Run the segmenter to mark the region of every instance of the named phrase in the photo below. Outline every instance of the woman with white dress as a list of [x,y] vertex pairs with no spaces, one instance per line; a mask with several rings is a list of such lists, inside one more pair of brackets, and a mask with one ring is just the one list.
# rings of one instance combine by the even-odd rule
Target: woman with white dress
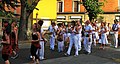
[[106,40],[107,36],[106,34],[107,30],[105,26],[105,23],[103,22],[102,21],[100,30],[101,38],[101,44],[100,48],[105,49]]

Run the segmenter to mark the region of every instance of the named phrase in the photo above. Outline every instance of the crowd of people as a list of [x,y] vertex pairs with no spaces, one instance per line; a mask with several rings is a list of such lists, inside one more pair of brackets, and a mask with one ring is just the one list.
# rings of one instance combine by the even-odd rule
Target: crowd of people
[[[53,50],[54,50],[55,42],[55,40],[57,40],[58,48],[58,52],[62,52],[64,49],[64,47],[68,46],[68,49],[66,53],[64,54],[68,56],[69,56],[71,52],[71,50],[74,44],[75,52],[75,56],[79,55],[78,52],[79,51],[83,48],[82,47],[81,45],[82,43],[86,54],[90,54],[91,52],[91,48],[92,42],[95,47],[97,43],[100,43],[100,47],[98,48],[103,49],[107,48],[105,46],[108,44],[109,34],[113,34],[114,35],[113,37],[114,45],[112,45],[116,48],[118,48],[118,33],[120,26],[118,22],[118,20],[114,20],[114,25],[113,23],[112,27],[110,27],[110,23],[107,24],[106,22],[101,22],[101,23],[100,27],[97,22],[98,21],[93,22],[93,23],[88,20],[86,21],[84,26],[81,25],[80,21],[73,21],[66,26],[65,25],[64,23],[61,23],[57,25],[53,22],[49,28],[48,29],[50,32],[51,37],[50,38],[50,49]],[[67,44],[69,45],[64,45]]]
[[[73,44],[75,49],[74,53],[75,55],[73,56],[78,56],[79,54],[79,50],[80,52],[82,48],[83,49],[85,50],[85,54],[89,54],[92,53],[91,49],[92,43],[95,47],[97,44],[98,43],[100,43],[100,49],[104,49],[107,47],[105,47],[108,43],[108,36],[109,34],[113,34],[114,36],[114,47],[117,48],[118,48],[118,33],[120,26],[118,22],[118,20],[114,20],[114,23],[111,28],[109,25],[111,24],[105,22],[101,22],[101,25],[98,25],[97,21],[93,22],[93,23],[89,21],[90,20],[85,21],[85,26],[81,25],[80,21],[72,21],[66,25],[65,24],[64,22],[56,25],[56,23],[55,22],[51,22],[51,24],[48,29],[48,32],[45,32],[42,27],[43,23],[43,20],[39,20],[38,22],[33,24],[32,29],[32,33],[31,46],[30,50],[31,54],[32,62],[35,62],[39,64],[39,60],[44,60],[45,58],[44,52],[44,48],[46,41],[45,35],[48,34],[50,37],[49,41],[50,45],[50,50],[53,51],[55,50],[55,43],[57,43],[57,48],[59,53],[65,51],[63,52],[67,52],[63,55],[70,56],[71,52],[72,47],[73,49]],[[2,27],[3,33],[2,42],[3,46],[2,53],[2,58],[4,59],[5,63],[6,64],[10,64],[9,59],[10,56],[14,59],[19,56],[18,55],[17,53],[19,48],[18,47],[18,28],[16,22],[12,22],[10,25],[9,22],[5,21],[3,24],[3,29]],[[64,50],[67,49],[67,51]],[[83,47],[82,45],[83,43]]]

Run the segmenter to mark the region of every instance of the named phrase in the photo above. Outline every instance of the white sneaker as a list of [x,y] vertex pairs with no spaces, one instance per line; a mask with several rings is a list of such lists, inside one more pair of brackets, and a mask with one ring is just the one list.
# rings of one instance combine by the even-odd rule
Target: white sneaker
[[117,48],[117,46],[114,47]]
[[81,49],[78,49],[78,51],[81,51]]

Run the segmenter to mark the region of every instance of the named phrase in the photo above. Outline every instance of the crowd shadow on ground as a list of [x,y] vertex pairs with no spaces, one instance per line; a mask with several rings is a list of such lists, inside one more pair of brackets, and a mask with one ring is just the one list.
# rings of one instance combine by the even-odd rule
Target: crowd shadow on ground
[[[11,59],[10,57],[10,60],[11,64],[19,64],[30,63],[31,62],[30,55],[30,47],[26,48],[23,48],[19,50],[19,57],[15,59]],[[46,59],[45,60],[53,59],[64,57],[68,57],[64,55],[67,51],[67,49],[68,47],[65,48],[63,52],[58,52],[57,48],[57,44],[55,47],[55,50],[54,51],[50,50],[49,46],[47,46],[49,45],[45,46],[45,57]],[[97,55],[95,54],[99,51],[97,50],[102,50],[100,49],[99,48],[100,44],[97,44],[97,45],[95,48],[92,44],[92,51],[91,55]],[[75,52],[75,50],[74,45],[71,51],[71,55],[69,56],[74,56]],[[0,64],[5,64],[2,62],[4,62],[1,55],[1,51],[0,54]],[[82,50],[78,53],[81,54],[85,54],[84,51],[83,44],[82,46]],[[108,48],[110,47],[108,46],[107,46]],[[102,51],[103,52],[99,52],[100,53],[104,52]],[[98,54],[98,56],[99,56],[99,55]],[[43,61],[44,61],[44,60],[43,60]]]

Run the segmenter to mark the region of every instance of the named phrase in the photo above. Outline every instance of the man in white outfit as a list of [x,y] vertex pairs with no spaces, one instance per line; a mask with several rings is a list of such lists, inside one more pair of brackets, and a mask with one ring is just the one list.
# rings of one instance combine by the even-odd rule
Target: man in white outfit
[[112,25],[112,29],[114,33],[114,47],[117,48],[118,46],[118,31],[120,27],[118,23],[118,20],[114,20],[114,24]]
[[85,52],[86,50],[87,54],[90,54],[91,52],[92,39],[92,27],[89,20],[86,21],[85,31],[84,44]]
[[50,49],[53,50],[54,50],[55,42],[55,38],[56,34],[55,31],[56,33],[55,22],[53,22],[52,21],[51,26],[50,25],[48,29],[50,32]]
[[78,39],[78,49],[80,52],[81,48],[81,44],[82,36],[81,31],[82,33],[82,27],[79,20],[78,22],[77,20],[77,27],[75,28],[79,28],[76,30],[78,30],[78,34],[76,35]]
[[44,56],[44,45],[45,47],[44,43],[45,45],[45,40],[44,36],[45,34],[42,28],[43,22],[43,20],[39,20],[38,22],[39,26],[40,37],[40,41],[41,49],[39,49],[39,58],[40,60],[44,60],[45,59]]
[[78,56],[78,46],[79,42],[78,44],[79,38],[77,37],[78,31],[76,29],[75,25],[75,21],[72,21],[73,25],[71,28],[71,32],[70,39],[69,47],[67,51],[68,52],[64,54],[68,56],[70,55],[73,44],[74,44],[75,48],[75,56]]

